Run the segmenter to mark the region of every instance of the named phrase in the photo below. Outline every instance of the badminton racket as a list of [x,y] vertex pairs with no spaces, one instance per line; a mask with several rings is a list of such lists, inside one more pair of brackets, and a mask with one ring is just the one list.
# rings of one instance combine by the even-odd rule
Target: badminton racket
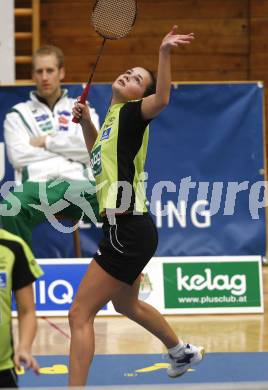
[[[93,77],[98,63],[103,52],[104,46],[107,39],[115,40],[123,38],[129,34],[135,22],[137,13],[137,0],[97,0],[94,5],[91,17],[91,21],[94,29],[103,39],[97,57],[86,85],[80,98],[79,102],[84,104],[88,95]],[[72,121],[78,124],[79,120],[77,118],[73,117]]]

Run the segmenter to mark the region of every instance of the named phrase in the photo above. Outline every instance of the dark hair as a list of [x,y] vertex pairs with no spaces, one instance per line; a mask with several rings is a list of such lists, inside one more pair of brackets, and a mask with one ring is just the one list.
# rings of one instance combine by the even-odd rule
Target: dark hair
[[34,54],[33,53],[32,64],[32,68],[34,69],[36,57],[41,56],[54,54],[57,60],[57,64],[59,69],[63,67],[64,65],[64,55],[62,51],[59,47],[52,45],[45,45],[36,50]]
[[155,93],[156,91],[156,78],[153,72],[150,70],[146,68],[144,68],[149,74],[151,78],[151,82],[147,87],[143,95],[143,97],[146,97]]

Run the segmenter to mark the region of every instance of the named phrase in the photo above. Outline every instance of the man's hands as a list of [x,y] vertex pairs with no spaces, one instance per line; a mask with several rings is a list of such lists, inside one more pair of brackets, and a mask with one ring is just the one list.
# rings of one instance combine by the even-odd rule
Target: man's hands
[[30,145],[34,146],[35,147],[45,148],[45,144],[46,138],[48,136],[44,135],[46,136],[41,136],[30,139]]
[[169,52],[173,46],[174,47],[175,47],[179,45],[187,45],[191,43],[191,41],[195,39],[194,34],[195,33],[192,33],[184,35],[179,35],[177,32],[178,26],[174,25],[171,30],[163,39],[160,47],[160,51],[165,52]]
[[26,350],[25,350],[18,348],[15,352],[13,359],[15,366],[17,370],[20,370],[22,365],[25,366],[26,369],[30,369],[31,368],[37,375],[39,372],[39,367],[37,362],[33,356],[32,357],[31,353]]

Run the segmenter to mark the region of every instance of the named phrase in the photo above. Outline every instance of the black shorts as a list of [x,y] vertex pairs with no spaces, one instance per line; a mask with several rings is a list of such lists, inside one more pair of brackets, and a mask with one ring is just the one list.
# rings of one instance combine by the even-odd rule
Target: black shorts
[[100,243],[99,248],[93,259],[108,273],[115,278],[128,284],[131,286],[154,254],[156,250],[158,242],[158,234],[154,222],[148,213],[140,215],[126,214],[116,215],[114,223],[110,224],[107,217],[104,218],[103,228],[104,237]]
[[16,388],[18,387],[17,376],[14,368],[9,369],[0,371],[0,388]]

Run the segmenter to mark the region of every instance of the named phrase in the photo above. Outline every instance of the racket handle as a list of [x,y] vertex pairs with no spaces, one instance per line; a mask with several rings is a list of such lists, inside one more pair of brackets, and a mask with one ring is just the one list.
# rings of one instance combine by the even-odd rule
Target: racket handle
[[[81,96],[79,100],[80,103],[84,104],[86,101],[90,88],[90,84],[88,82],[86,86],[87,87],[85,87]],[[72,120],[73,123],[79,123],[79,120],[75,117],[73,117]]]

